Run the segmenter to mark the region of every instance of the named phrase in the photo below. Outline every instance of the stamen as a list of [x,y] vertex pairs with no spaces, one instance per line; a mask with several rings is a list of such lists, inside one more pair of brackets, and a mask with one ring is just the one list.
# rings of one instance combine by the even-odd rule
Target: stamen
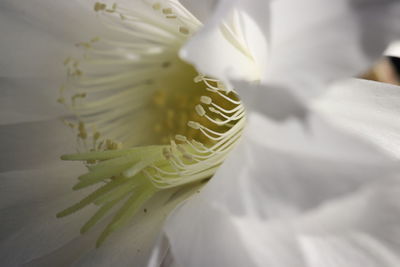
[[179,31],[183,34],[188,35],[190,32],[188,28],[181,26],[180,28],[179,26]]
[[115,4],[111,6],[100,2],[95,3],[94,9],[109,29],[124,36],[120,39],[110,39],[97,36],[76,45],[84,54],[81,59],[68,57],[63,61],[68,75],[65,87],[61,90],[58,102],[64,104],[77,115],[77,121],[68,123],[78,137],[78,154],[63,155],[62,159],[83,161],[89,171],[79,177],[74,190],[101,185],[93,193],[56,215],[61,217],[75,212],[91,204],[98,205],[98,211],[81,227],[81,233],[85,233],[111,213],[115,213],[97,241],[97,246],[101,245],[110,234],[123,225],[135,214],[160,190],[178,188],[183,185],[208,179],[212,176],[241,136],[245,114],[244,109],[236,95],[226,92],[225,86],[218,80],[204,75],[179,58],[178,52],[189,36],[201,27],[201,23],[186,9],[175,1],[165,1],[161,3],[148,4],[140,1],[134,11]]

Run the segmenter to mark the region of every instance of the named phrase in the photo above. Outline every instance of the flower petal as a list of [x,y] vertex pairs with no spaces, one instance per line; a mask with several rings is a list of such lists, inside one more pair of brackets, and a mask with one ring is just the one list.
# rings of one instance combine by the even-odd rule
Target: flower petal
[[367,70],[372,63],[380,57],[391,41],[400,37],[400,3],[395,0],[382,1],[378,0],[369,0],[365,1],[347,0],[332,1],[328,0],[307,0],[303,1],[281,0],[272,2],[271,7],[271,55],[268,60],[268,64],[264,78],[268,84],[276,85],[289,88],[299,96],[306,99],[320,94],[326,90],[326,84],[338,79],[358,75]]
[[34,170],[27,170],[4,172],[0,174],[1,183],[0,194],[1,205],[0,214],[1,218],[0,235],[0,261],[3,265],[10,266],[20,266],[24,263],[34,258],[55,250],[79,235],[79,229],[82,223],[81,216],[88,216],[93,210],[89,208],[67,218],[57,219],[56,215],[63,207],[67,207],[72,202],[80,200],[86,192],[74,192],[70,189],[75,181],[76,174],[83,169],[80,168],[72,169],[68,164],[54,163],[48,167]]
[[100,33],[107,33],[104,26],[99,28],[92,3],[74,0],[58,2],[43,0],[23,3],[9,0],[5,0],[0,3],[0,35],[5,36],[0,44],[1,57],[0,66],[0,85],[2,92],[0,111],[0,124],[11,123],[16,123],[35,120],[42,120],[56,117],[63,114],[61,104],[58,109],[54,106],[59,95],[59,89],[65,79],[66,70],[63,61],[70,56],[74,56],[75,44],[92,38]]
[[392,43],[389,47],[385,53],[385,54],[389,56],[398,57],[400,58],[400,41],[395,41],[397,42]]
[[235,77],[250,80],[254,80],[259,78],[260,71],[264,69],[265,60],[267,49],[268,21],[268,15],[269,1],[259,1],[255,0],[251,1],[238,0],[236,1],[219,1],[214,12],[203,28],[191,38],[181,51],[181,57],[193,64],[201,72],[207,75],[218,78],[228,84],[228,77]]
[[212,14],[219,1],[217,0],[205,0],[201,1],[191,0],[179,0],[180,3],[197,18],[204,23]]
[[[22,3],[9,0],[6,0],[1,2],[0,15],[0,33],[4,36],[8,36],[1,43],[2,59],[0,67],[1,71],[1,76],[12,77],[54,77],[57,73],[59,78],[63,72],[62,63],[66,57],[71,55],[71,51],[75,43],[82,41],[97,35],[101,30],[96,19],[92,3],[73,0],[56,3],[48,0],[41,0],[33,2]],[[55,61],[60,64],[55,66]]]
[[53,120],[49,121],[33,122],[8,125],[0,125],[0,131],[1,143],[0,148],[3,152],[0,156],[0,172],[45,167],[52,163],[60,161],[60,155],[73,151],[72,145],[75,139],[71,131],[59,121]]
[[384,180],[367,187],[353,195],[327,205],[299,220],[298,229],[302,232],[300,242],[311,267],[318,266],[322,259],[328,263],[326,266],[377,266],[398,266],[400,262],[398,241],[400,237],[398,218],[400,214],[399,197],[400,179],[397,177],[389,180]]
[[[246,250],[246,243],[241,243],[241,236],[231,218],[261,218],[266,221],[281,219],[291,219],[313,210],[326,203],[357,191],[360,187],[397,172],[398,168],[391,159],[379,150],[360,139],[334,128],[315,115],[309,116],[305,125],[296,120],[288,120],[283,123],[275,123],[253,113],[250,118],[243,140],[202,192],[180,208],[172,215],[164,230],[171,245],[171,252],[178,265],[189,266],[220,266],[226,263],[235,266],[252,266],[254,258]],[[282,240],[279,246],[267,255],[282,255],[277,261],[271,258],[271,266],[301,266],[301,261],[294,265],[300,254],[299,249],[294,250],[294,257],[282,262],[278,260],[289,256],[291,248],[296,245],[290,237],[290,232],[281,231],[272,232],[269,243],[272,246],[276,240]],[[193,246],[187,246],[187,239],[192,241]]]
[[400,158],[400,107],[399,103],[400,95],[400,87],[393,85],[369,81],[352,79],[338,83],[332,86],[327,94],[320,99],[314,102],[314,107],[317,111],[321,112],[337,125],[348,130],[350,130],[359,135],[378,145],[396,157]]
[[60,81],[56,79],[34,78],[0,78],[0,85],[2,93],[2,97],[0,99],[0,125],[47,120],[56,118],[66,114],[67,112],[64,106],[60,105],[56,100],[60,97],[60,92],[56,89],[60,87]]
[[336,267],[367,266],[373,267],[384,266],[398,266],[400,262],[398,241],[399,235],[398,217],[400,210],[398,203],[399,199],[400,179],[382,179],[376,183],[367,186],[345,197],[334,200],[308,213],[290,220],[276,220],[268,221],[259,217],[233,217],[241,237],[253,259],[257,260],[259,266],[300,266],[315,267],[319,266]]

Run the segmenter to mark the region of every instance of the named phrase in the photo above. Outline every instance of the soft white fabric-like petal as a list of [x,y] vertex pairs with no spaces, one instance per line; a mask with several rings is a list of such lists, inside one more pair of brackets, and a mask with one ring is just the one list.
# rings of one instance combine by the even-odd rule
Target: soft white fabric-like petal
[[[305,248],[307,257],[309,261],[314,261],[313,267],[317,266],[315,263],[322,260],[324,249],[328,254],[329,258],[324,257],[330,265],[326,266],[364,266],[360,263],[365,263],[365,266],[398,266],[400,262],[399,252],[400,248],[398,241],[400,237],[400,227],[398,223],[398,219],[400,214],[399,195],[400,185],[400,179],[397,177],[393,179],[384,180],[365,188],[356,194],[339,201],[330,203],[313,213],[306,216],[299,221],[297,226],[303,235],[301,242]],[[307,254],[308,249],[316,249],[313,254]],[[346,254],[344,248],[349,248]]]
[[376,60],[380,57],[391,41],[400,38],[400,2],[393,0],[382,1],[378,0],[340,0],[336,1],[324,0],[308,0],[302,1],[281,0],[271,2],[271,51],[264,79],[269,84],[289,88],[299,96],[306,99],[320,94],[327,89],[324,85],[337,79],[350,77],[361,74]]
[[[71,55],[71,52],[75,43],[89,39],[101,32],[93,8],[94,1],[67,1],[57,2],[46,0],[19,2],[8,0],[4,0],[0,5],[0,33],[8,38],[3,38],[0,46],[2,53],[1,70],[0,74],[4,77],[62,77],[63,72],[62,63],[66,57]],[[54,64],[59,61],[59,66]]]
[[0,205],[0,215],[2,219],[0,229],[0,264],[6,266],[20,266],[34,258],[55,250],[79,235],[79,229],[82,223],[81,216],[88,216],[93,210],[89,208],[67,218],[59,219],[56,218],[56,213],[73,202],[80,200],[88,191],[74,192],[70,189],[75,182],[75,178],[78,173],[82,171],[83,167],[74,170],[68,165],[60,162],[58,164],[53,163],[49,166],[38,169],[4,172],[0,174],[1,184]]
[[61,162],[59,158],[61,154],[73,150],[72,146],[74,139],[68,128],[59,121],[42,121],[44,122],[25,123],[0,126],[1,144],[2,153],[0,169],[0,204],[1,229],[0,234],[0,264],[7,266],[20,266],[24,263],[55,250],[79,235],[79,229],[82,223],[82,217],[88,216],[92,212],[90,208],[64,219],[57,219],[55,214],[75,202],[79,201],[88,191],[73,192],[71,188],[76,181],[76,177],[83,172],[84,166],[74,166],[70,163]]
[[205,0],[201,1],[193,0],[179,0],[180,3],[187,9],[197,18],[202,22],[206,22],[209,17],[211,16],[219,1],[220,0]]
[[309,109],[302,100],[285,87],[267,86],[257,83],[250,83],[243,81],[232,81],[236,91],[240,97],[241,101],[248,111],[250,112],[254,111],[262,114],[269,118],[279,121],[291,118],[305,119]]
[[314,102],[313,106],[316,111],[321,112],[339,127],[346,128],[378,145],[389,152],[397,158],[400,158],[400,87],[398,86],[363,80],[352,79],[338,83],[332,86],[327,94]]
[[75,259],[74,266],[80,266],[84,267],[89,266],[110,266],[114,265],[121,266],[146,266],[149,260],[150,254],[163,223],[166,217],[170,212],[178,203],[192,194],[197,190],[198,186],[194,186],[181,191],[175,194],[173,190],[160,193],[153,198],[152,201],[145,205],[139,213],[132,218],[132,223],[121,229],[112,235],[100,248],[91,251],[78,259]]
[[47,120],[53,119],[64,115],[67,113],[66,108],[58,103],[56,100],[60,97],[58,88],[60,87],[60,80],[55,79],[35,78],[0,78],[1,97],[0,100],[0,125]]
[[233,77],[251,80],[259,79],[260,73],[264,68],[267,49],[268,24],[269,12],[269,1],[246,1],[242,0],[228,1],[222,1],[218,2],[214,12],[203,28],[191,38],[181,51],[182,58],[193,64],[201,72],[207,75],[218,78],[229,84],[228,77]]
[[400,179],[383,179],[365,187],[348,196],[330,202],[308,213],[289,220],[276,220],[268,221],[258,217],[237,217],[233,218],[242,239],[252,257],[258,261],[258,266],[300,266],[315,267],[319,266],[338,267],[364,266],[373,267],[383,266],[392,267],[400,265],[399,250],[399,231],[398,218],[400,210],[399,199]]
[[[247,253],[245,243],[241,243],[241,236],[235,223],[231,221],[230,217],[249,218],[256,218],[268,221],[277,219],[290,220],[318,208],[319,206],[357,191],[360,187],[397,172],[398,168],[391,159],[378,149],[355,137],[335,129],[315,115],[309,116],[306,124],[292,119],[278,125],[259,115],[251,113],[243,140],[202,192],[175,212],[165,227],[165,233],[171,245],[171,252],[178,266],[216,266],[227,263],[231,266],[252,266],[253,256]],[[272,247],[276,239],[283,242],[265,255],[281,255],[279,262],[271,259],[271,266],[300,266],[301,252],[292,239],[289,231],[276,228],[268,239]],[[187,246],[187,240],[191,240],[191,245]]]
[[46,121],[3,125],[0,126],[0,133],[1,139],[0,148],[3,152],[0,156],[0,172],[15,170],[19,170],[45,167],[49,166],[53,163],[60,161],[60,155],[75,152],[75,140],[73,132],[59,120]]
[[0,3],[0,34],[4,37],[0,43],[1,54],[0,67],[0,86],[2,95],[0,105],[0,124],[25,122],[53,118],[65,113],[61,106],[56,108],[56,101],[59,96],[59,89],[65,80],[66,70],[62,63],[67,57],[75,56],[77,51],[75,44],[83,41],[87,41],[96,36],[104,36],[111,33],[99,21],[93,8],[95,1],[61,1],[57,2],[45,0],[29,1],[19,1],[5,0]]
[[[230,215],[223,212],[219,209],[214,208],[208,201],[195,196],[182,207],[175,210],[173,214],[168,220],[164,228],[166,239],[170,246],[169,256],[172,256],[174,266],[181,267],[188,266],[195,267],[208,266],[212,267],[223,266],[230,266],[234,267],[245,266],[254,266],[251,259],[248,254],[244,245],[241,241],[238,233],[230,218]],[[165,258],[164,264],[171,259]],[[154,267],[159,265],[151,265],[148,267]]]
[[385,53],[386,55],[390,56],[399,57],[400,59],[400,41],[395,41],[397,42],[392,43],[389,47]]

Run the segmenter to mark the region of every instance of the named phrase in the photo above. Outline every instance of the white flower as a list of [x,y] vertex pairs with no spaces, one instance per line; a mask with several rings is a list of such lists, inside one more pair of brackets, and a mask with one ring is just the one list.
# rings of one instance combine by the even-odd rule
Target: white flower
[[[175,211],[166,224],[159,248],[170,247],[167,256],[155,250],[153,259],[175,266],[381,266],[399,266],[399,217],[398,192],[400,188],[398,173],[398,97],[399,87],[358,80],[343,81],[332,86],[331,82],[339,78],[348,77],[367,67],[367,60],[360,60],[364,51],[374,52],[382,40],[389,40],[397,36],[399,3],[386,1],[387,6],[377,1],[341,1],[333,3],[326,1],[276,1],[271,4],[271,25],[277,25],[282,16],[274,17],[274,6],[287,6],[282,20],[290,20],[284,24],[297,28],[295,35],[270,50],[271,64],[266,66],[265,79],[260,86],[241,82],[232,82],[250,111],[242,142],[226,161],[203,191]],[[304,99],[329,88],[330,92],[321,99],[313,100],[312,106],[302,103]],[[368,26],[373,16],[376,29],[369,31],[353,31],[356,24],[359,29]],[[207,43],[208,31],[191,45]],[[332,120],[339,128],[333,127],[326,119]],[[280,123],[268,118],[286,119]],[[297,29],[308,29],[303,33]]]
[[[101,196],[99,191],[62,214],[77,213],[57,221],[52,218],[57,211],[91,192],[66,193],[75,176],[69,165],[55,161],[53,157],[70,145],[65,131],[45,122],[24,123],[4,128],[5,150],[16,151],[15,158],[7,157],[3,164],[4,190],[2,197],[3,214],[9,214],[2,228],[1,260],[11,266],[26,263],[41,265],[111,265],[126,266],[130,264],[143,265],[160,221],[174,205],[187,196],[176,194],[176,187],[209,177],[224,159],[242,132],[244,110],[234,94],[223,92],[225,88],[238,90],[249,110],[263,113],[261,117],[252,113],[245,138],[237,151],[212,181],[208,189],[172,218],[166,229],[174,259],[184,266],[224,265],[229,254],[229,261],[238,265],[264,261],[256,249],[249,254],[224,238],[226,234],[241,235],[244,244],[255,245],[281,241],[278,229],[254,239],[253,230],[270,230],[259,225],[259,203],[282,191],[285,197],[266,207],[270,217],[296,217],[326,200],[355,191],[376,176],[393,173],[391,162],[379,150],[330,126],[309,111],[306,103],[311,96],[318,95],[328,82],[358,73],[379,56],[396,32],[391,16],[378,15],[369,32],[359,31],[371,13],[397,12],[398,4],[389,1],[379,6],[373,1],[339,1],[334,3],[323,1],[277,1],[180,1],[201,20],[196,19],[175,1],[166,1],[144,4],[137,1],[120,5],[95,3],[95,10],[111,15],[112,30],[107,32],[93,20],[87,18],[91,12],[76,8],[76,2],[63,3],[61,9],[49,1],[46,5],[34,3],[17,4],[5,2],[3,18],[17,21],[3,28],[11,36],[5,42],[4,62],[8,63],[2,75],[16,78],[26,96],[15,93],[17,102],[3,107],[4,123],[34,121],[56,117],[53,107],[39,107],[29,96],[35,83],[27,79],[28,88],[21,77],[60,76],[42,56],[63,57],[72,77],[62,88],[60,101],[78,113],[81,122],[76,125],[82,149],[96,150],[83,155],[69,155],[64,158],[88,160],[90,173],[82,178],[76,187],[86,187],[107,178],[105,187],[121,182],[118,177],[107,179],[123,171],[122,179],[136,176],[137,180],[130,179],[131,187],[123,186],[116,193]],[[268,150],[286,151],[277,161],[297,163],[287,169],[297,172],[282,182],[282,186],[267,190],[260,184],[260,176],[276,179],[274,171],[268,176],[268,161],[276,156]],[[187,142],[198,133],[167,121],[190,111],[191,106],[197,114],[188,116],[188,126],[205,135],[211,133],[222,138],[216,143],[223,148],[217,153],[206,153],[206,161],[194,161],[204,146],[210,146],[210,136],[201,140],[202,144]],[[310,163],[314,156],[326,165],[332,161],[336,164],[325,178],[330,178],[337,166],[342,184],[310,179],[309,184],[322,192],[309,200],[301,182],[294,190],[297,181],[324,170]],[[93,38],[78,44],[86,50],[82,60],[58,49],[65,45],[65,40],[51,41],[57,36],[77,32],[78,27],[92,28]],[[134,205],[124,206],[107,227],[100,219],[114,201],[127,194]],[[94,240],[106,226],[100,241],[137,213],[136,223],[115,234],[99,250],[91,250]],[[93,202],[100,206],[100,212],[84,227],[85,231],[96,223],[101,225],[79,238],[79,226],[97,208],[92,206],[76,212],[80,207]],[[175,110],[185,100],[168,98],[160,86],[168,90],[176,90],[179,97],[197,98],[201,107],[194,102]],[[152,202],[138,213],[138,208],[153,192],[162,190]],[[381,43],[369,43],[379,29],[388,39]],[[119,140],[127,147],[143,144],[155,144],[159,146],[119,150]],[[215,133],[217,115],[227,120],[221,133]],[[298,251],[284,249],[283,259],[292,260]],[[202,83],[209,84],[210,92],[187,92],[184,88],[201,90]],[[174,138],[188,146],[161,146]],[[110,165],[93,161],[118,156]],[[213,215],[209,226],[203,224],[203,213]],[[66,20],[59,18],[69,8],[74,19]],[[164,120],[170,132],[156,132]],[[196,237],[189,243],[190,236],[204,233],[205,244]],[[262,82],[259,86],[250,85],[237,79]],[[213,206],[205,210],[199,205],[205,200]],[[181,49],[188,37],[200,28],[199,32]],[[248,221],[253,222],[254,228],[241,227]],[[31,35],[26,24],[39,31]],[[134,186],[139,188],[139,195],[131,195]],[[339,53],[326,53],[327,49],[339,49]],[[178,53],[195,68],[177,58]],[[303,120],[284,120],[289,117],[299,117]],[[142,126],[146,135],[136,133]],[[310,7],[317,16],[309,16]],[[208,22],[202,29],[199,21]],[[208,231],[193,232],[199,227]],[[266,188],[274,185],[265,180]],[[133,112],[133,116],[125,116],[125,112]],[[163,210],[156,208],[167,202]],[[233,113],[225,112],[227,108],[234,109]],[[217,223],[228,221],[226,227]],[[22,18],[15,18],[14,14],[22,14]],[[214,242],[216,235],[222,243]],[[89,94],[83,88],[93,89]],[[39,14],[37,19],[28,15]],[[128,90],[133,85],[137,91]],[[254,163],[246,155],[254,157]],[[359,174],[367,174],[362,180]],[[191,192],[185,188],[179,192]],[[14,181],[19,177],[24,182]],[[89,36],[78,36],[82,40]]]

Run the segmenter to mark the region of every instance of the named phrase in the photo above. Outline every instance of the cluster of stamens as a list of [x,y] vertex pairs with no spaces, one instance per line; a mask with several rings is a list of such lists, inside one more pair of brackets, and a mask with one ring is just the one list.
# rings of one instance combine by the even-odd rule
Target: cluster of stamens
[[[59,213],[60,218],[91,204],[99,205],[99,211],[82,227],[82,232],[86,232],[108,213],[115,212],[114,217],[103,232],[98,241],[99,246],[109,234],[125,223],[150,199],[159,191],[209,179],[224,160],[240,137],[244,124],[245,111],[234,91],[229,91],[217,80],[200,74],[190,65],[178,58],[178,51],[188,37],[200,27],[201,23],[183,7],[173,0],[166,4],[143,5],[139,11],[128,10],[115,4],[110,7],[102,3],[95,3],[94,11],[101,13],[107,27],[125,37],[121,40],[105,37],[96,37],[87,42],[76,44],[84,51],[81,59],[69,57],[65,61],[68,79],[60,89],[61,95],[58,100],[78,116],[76,122],[71,121],[65,122],[76,131],[79,147],[79,153],[63,156],[63,159],[84,161],[89,169],[88,173],[81,175],[74,189],[78,189],[100,184],[99,188],[78,203]],[[124,203],[117,210],[116,206],[120,203]]]

